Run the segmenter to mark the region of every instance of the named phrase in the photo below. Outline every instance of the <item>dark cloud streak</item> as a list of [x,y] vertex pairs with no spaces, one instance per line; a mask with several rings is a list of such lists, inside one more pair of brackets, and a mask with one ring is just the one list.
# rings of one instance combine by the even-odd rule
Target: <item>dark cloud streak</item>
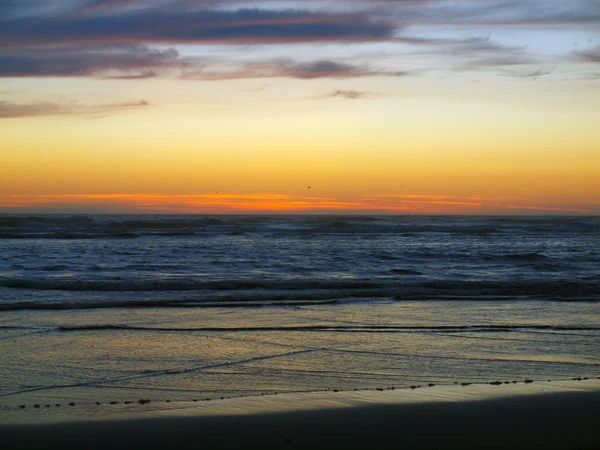
[[52,46],[34,46],[0,54],[0,77],[10,77],[49,76],[53,77],[76,76],[102,76],[112,78],[131,79],[148,78],[156,75],[156,69],[183,68],[186,63],[179,58],[178,52],[173,49],[161,50],[155,50],[142,45],[56,45]]
[[0,29],[0,41],[13,46],[52,43],[103,43],[108,44],[123,43],[198,43],[207,42],[228,44],[299,42],[347,40],[351,41],[382,40],[392,37],[396,27],[389,22],[372,20],[368,16],[359,14],[333,14],[302,11],[273,11],[253,9],[242,9],[233,11],[165,12],[161,10],[142,10],[100,17],[67,16],[36,18],[23,18],[5,21]]

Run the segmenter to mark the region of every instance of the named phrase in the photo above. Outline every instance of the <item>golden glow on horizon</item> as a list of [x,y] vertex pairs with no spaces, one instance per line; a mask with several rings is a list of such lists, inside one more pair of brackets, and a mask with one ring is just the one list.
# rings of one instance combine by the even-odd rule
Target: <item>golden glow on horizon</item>
[[[527,107],[520,103],[535,104],[552,85],[531,85],[532,93],[503,84],[483,86],[459,84],[455,90],[442,90],[443,82],[430,83],[434,93],[425,95],[424,81],[401,80],[380,82],[393,93],[359,101],[319,98],[308,92],[296,92],[294,101],[277,102],[270,90],[253,92],[238,90],[240,101],[227,88],[241,83],[205,83],[150,81],[142,85],[140,98],[151,96],[152,87],[166,87],[149,100],[150,106],[102,118],[73,116],[35,117],[0,120],[0,209],[41,210],[46,207],[80,210],[88,204],[101,205],[103,211],[117,210],[181,212],[246,212],[361,211],[451,213],[525,213],[529,211],[600,213],[600,195],[600,107],[583,100],[579,109],[568,103],[569,97],[562,92],[546,107]],[[284,82],[272,89],[282,94],[307,83],[309,91],[330,91],[325,82]],[[186,198],[183,193],[228,192],[241,197]],[[363,89],[377,90],[368,80],[359,80]],[[141,199],[149,192],[157,192],[165,197]],[[405,89],[412,84],[416,91],[408,96]],[[579,85],[570,91],[580,99]],[[160,103],[170,95],[179,101]],[[308,185],[314,197],[306,198]],[[598,93],[587,96],[600,100]]]
[[0,207],[12,209],[17,212],[21,209],[49,208],[54,212],[72,208],[81,212],[89,208],[113,207],[120,212],[134,212],[179,213],[190,214],[207,212],[212,213],[249,213],[254,212],[273,213],[277,212],[286,213],[337,212],[349,213],[356,212],[403,213],[487,214],[510,210],[520,210],[534,212],[593,213],[592,209],[557,207],[530,204],[531,199],[514,197],[486,197],[482,196],[460,197],[445,195],[384,195],[342,199],[314,196],[296,196],[277,194],[254,194],[209,193],[201,194],[168,195],[160,194],[56,194],[0,196]]

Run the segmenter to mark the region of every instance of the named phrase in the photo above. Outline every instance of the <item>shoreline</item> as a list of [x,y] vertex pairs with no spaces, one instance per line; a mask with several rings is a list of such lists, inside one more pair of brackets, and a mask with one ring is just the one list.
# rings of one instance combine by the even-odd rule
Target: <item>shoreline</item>
[[90,413],[94,408],[62,408],[68,414],[60,417],[44,416],[43,411],[23,413],[23,419],[0,423],[0,431],[7,449],[68,448],[104,449],[108,447],[117,448],[371,448],[596,448],[600,447],[600,434],[596,432],[597,419],[600,415],[600,379],[491,385],[487,384],[451,385],[378,391],[358,391],[287,394],[235,398],[209,402],[177,402],[168,405],[114,405],[120,408],[106,414]]

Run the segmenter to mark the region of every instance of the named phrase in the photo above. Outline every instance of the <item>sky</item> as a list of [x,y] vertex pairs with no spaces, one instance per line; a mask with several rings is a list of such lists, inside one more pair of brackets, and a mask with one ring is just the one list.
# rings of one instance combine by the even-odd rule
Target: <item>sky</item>
[[517,214],[600,214],[600,3],[596,0],[447,0],[238,0],[1,0],[0,5],[0,213],[88,213]]

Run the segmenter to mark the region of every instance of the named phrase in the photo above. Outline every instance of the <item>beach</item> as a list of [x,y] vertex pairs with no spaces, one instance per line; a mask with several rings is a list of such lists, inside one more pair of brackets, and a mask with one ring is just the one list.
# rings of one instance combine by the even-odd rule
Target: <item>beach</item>
[[600,0],[307,0],[0,0],[0,223],[0,450],[241,449],[600,449],[600,31]]
[[89,414],[90,408],[71,407],[68,415],[40,415],[33,410],[10,423],[4,421],[0,427],[4,449],[69,448],[104,449],[136,448],[157,449],[184,448],[439,448],[598,448],[600,444],[597,422],[600,411],[600,380],[570,380],[494,385],[452,385],[391,390],[314,393],[233,399],[202,404],[181,403],[164,410],[153,405],[119,406],[112,412],[104,405],[104,413]]

